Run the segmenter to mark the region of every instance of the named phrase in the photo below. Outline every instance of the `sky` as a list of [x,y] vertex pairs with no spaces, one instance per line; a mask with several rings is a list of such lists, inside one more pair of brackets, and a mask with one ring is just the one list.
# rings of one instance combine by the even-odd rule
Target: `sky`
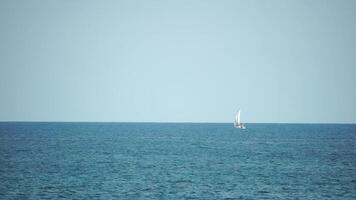
[[119,1],[61,0],[52,1],[40,0],[0,0],[0,121],[96,121],[141,122],[233,122],[236,111],[241,109],[242,122],[287,123],[356,123],[356,1],[352,0],[257,0],[233,1],[223,0],[181,0],[177,1],[165,0],[123,0]]

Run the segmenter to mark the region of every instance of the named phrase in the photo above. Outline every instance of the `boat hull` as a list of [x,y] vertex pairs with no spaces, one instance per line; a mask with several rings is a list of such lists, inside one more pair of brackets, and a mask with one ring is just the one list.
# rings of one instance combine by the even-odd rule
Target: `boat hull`
[[237,124],[239,125],[235,125],[235,128],[244,129],[246,129],[245,125],[241,124]]

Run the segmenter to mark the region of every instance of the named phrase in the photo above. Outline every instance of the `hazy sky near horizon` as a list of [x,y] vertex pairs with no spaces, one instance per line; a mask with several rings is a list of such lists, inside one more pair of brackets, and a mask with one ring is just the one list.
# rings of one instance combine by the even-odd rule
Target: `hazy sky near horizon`
[[214,122],[232,122],[236,110],[241,108],[243,122],[339,122],[356,123],[356,1],[350,0],[335,1],[331,0],[228,1],[188,0],[170,1],[162,0],[140,1],[114,1],[60,0],[56,1],[34,0],[0,0],[0,121],[22,120],[59,121],[150,121],[165,122],[169,121]]

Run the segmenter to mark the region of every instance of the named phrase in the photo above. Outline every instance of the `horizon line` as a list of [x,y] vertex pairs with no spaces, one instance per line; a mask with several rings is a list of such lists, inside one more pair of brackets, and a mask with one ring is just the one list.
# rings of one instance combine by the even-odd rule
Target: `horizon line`
[[[204,121],[200,122],[188,121],[59,121],[51,120],[47,121],[37,120],[0,120],[0,123],[52,123],[153,123],[174,124],[181,124],[185,123],[196,124],[232,124],[235,122],[214,122],[208,121],[210,122]],[[356,122],[244,122],[244,124],[356,124]]]

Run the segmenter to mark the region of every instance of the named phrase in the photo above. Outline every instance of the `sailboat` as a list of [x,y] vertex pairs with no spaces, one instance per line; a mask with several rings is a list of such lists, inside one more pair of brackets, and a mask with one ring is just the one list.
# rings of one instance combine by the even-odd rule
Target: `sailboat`
[[240,110],[236,113],[234,125],[235,128],[246,129],[245,125],[242,123],[241,124],[240,116],[240,112],[241,114]]

